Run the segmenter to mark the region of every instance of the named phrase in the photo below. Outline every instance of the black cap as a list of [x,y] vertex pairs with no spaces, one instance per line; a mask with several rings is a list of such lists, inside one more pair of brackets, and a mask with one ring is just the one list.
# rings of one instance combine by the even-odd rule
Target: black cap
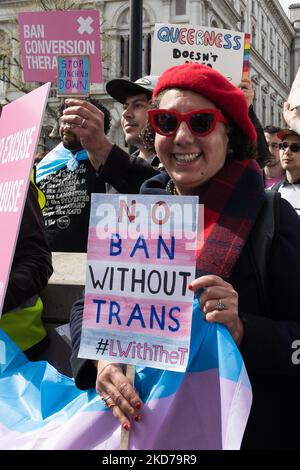
[[114,79],[109,81],[106,85],[106,89],[107,93],[111,96],[117,101],[124,104],[128,96],[132,96],[137,95],[143,93],[147,94],[149,100],[152,96],[152,93],[156,85],[159,76],[146,76],[139,79],[134,82],[128,80],[122,79]]

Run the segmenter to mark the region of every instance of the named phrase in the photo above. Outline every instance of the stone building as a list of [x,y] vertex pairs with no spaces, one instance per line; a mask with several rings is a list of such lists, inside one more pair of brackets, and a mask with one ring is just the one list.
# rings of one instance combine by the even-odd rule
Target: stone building
[[[151,40],[155,23],[161,22],[178,23],[187,23],[250,32],[252,37],[252,46],[250,60],[250,76],[255,88],[255,109],[263,124],[282,125],[282,108],[295,74],[300,64],[300,4],[295,4],[290,7],[290,20],[286,15],[278,0],[220,0],[216,1],[198,0],[143,0],[143,75],[150,74],[151,58]],[[18,0],[0,0],[0,80],[0,101],[13,100],[21,94],[22,90],[15,88],[13,83],[21,83],[20,57],[17,22],[17,13],[21,11],[36,11],[42,8],[42,2],[53,8],[58,5],[70,3],[73,8],[95,8],[101,11],[102,47],[104,83],[111,78],[122,77],[127,78],[129,73],[130,16],[129,1],[109,0],[90,1],[86,0]],[[119,145],[125,145],[119,127],[121,107],[106,95],[103,84],[92,86],[92,93],[103,101],[112,111],[113,121],[111,136]],[[53,85],[49,102],[53,108],[59,102]],[[46,118],[49,125],[53,120],[49,114]],[[51,145],[45,132],[46,145]],[[38,84],[31,84],[32,88]],[[9,80],[3,81],[6,76]]]

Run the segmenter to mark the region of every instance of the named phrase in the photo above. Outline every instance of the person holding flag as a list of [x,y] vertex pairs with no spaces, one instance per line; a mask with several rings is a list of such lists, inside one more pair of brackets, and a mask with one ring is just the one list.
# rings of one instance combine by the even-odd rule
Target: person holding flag
[[[161,76],[153,92],[154,108],[148,111],[150,124],[148,132],[154,132],[155,150],[166,171],[143,183],[141,194],[197,195],[204,206],[204,242],[198,253],[196,271],[197,277],[189,286],[197,296],[206,321],[225,325],[242,354],[253,390],[253,404],[241,447],[246,449],[296,448],[298,444],[295,413],[299,415],[298,398],[300,390],[300,370],[292,361],[292,343],[300,337],[300,318],[298,306],[298,280],[300,276],[300,222],[292,207],[284,200],[265,192],[261,171],[255,159],[256,131],[248,115],[248,106],[243,93],[218,72],[204,65],[188,63],[168,69]],[[126,378],[120,365],[99,360],[96,365],[90,361],[77,372],[76,383],[84,389],[96,384],[97,390],[124,428],[129,430],[135,421],[143,421],[142,400]],[[78,350],[83,306],[82,302],[75,305],[71,320],[71,330],[73,338],[73,361]],[[186,408],[193,402],[186,396]],[[183,432],[179,424],[178,433]]]

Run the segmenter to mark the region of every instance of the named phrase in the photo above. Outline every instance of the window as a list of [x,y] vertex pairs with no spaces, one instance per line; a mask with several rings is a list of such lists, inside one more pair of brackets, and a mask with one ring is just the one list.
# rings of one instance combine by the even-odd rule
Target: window
[[252,46],[255,47],[256,47],[256,28],[253,24],[252,29]]
[[273,69],[274,66],[274,54],[273,49],[271,49],[270,54],[270,64]]
[[128,77],[129,75],[129,40],[128,36],[120,36],[120,76],[123,77]]
[[262,37],[262,55],[265,60],[266,52],[266,48],[265,39],[266,38]]
[[241,22],[240,20],[241,27],[241,31],[244,32],[245,30],[245,16],[244,11],[241,11]]
[[275,119],[274,105],[272,103],[271,108],[271,125],[275,125],[274,119]]
[[10,57],[12,56],[11,49],[11,45],[10,40],[8,36],[5,32],[0,30],[0,94],[5,95],[7,88],[7,84],[10,79],[10,66],[11,62]]
[[[120,36],[120,77],[129,77],[129,66],[130,44],[130,38],[126,35],[122,35],[124,36]],[[142,39],[143,43],[142,48],[142,76],[150,74],[151,60],[151,34],[145,34]]]
[[175,15],[178,16],[182,15],[186,15],[186,0],[176,0],[175,3]]
[[0,78],[2,81],[6,81],[8,79],[9,73],[9,58],[5,55],[0,55]]
[[281,65],[281,61],[279,57],[278,62],[278,75],[281,79],[281,69],[282,71]]
[[254,84],[253,80],[252,79],[252,83],[254,91],[253,107],[253,108],[256,113],[257,107],[257,89],[255,85]]
[[218,25],[215,19],[214,18],[211,22],[211,27],[214,28],[218,28]]
[[264,96],[262,99],[262,124],[265,125],[266,121],[266,99]]

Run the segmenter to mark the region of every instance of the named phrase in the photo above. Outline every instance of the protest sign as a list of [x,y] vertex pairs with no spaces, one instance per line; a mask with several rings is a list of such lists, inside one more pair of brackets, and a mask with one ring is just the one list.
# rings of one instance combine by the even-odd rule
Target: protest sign
[[90,58],[90,78],[92,83],[102,83],[102,72],[100,48],[100,19],[98,10],[71,10],[69,11],[31,12],[21,13],[18,16],[24,81],[29,82],[45,82],[49,81],[53,82],[57,82],[57,57],[63,55],[88,55]]
[[92,194],[92,202],[89,231],[85,300],[82,335],[79,356],[94,359],[102,359],[129,364],[142,365],[176,371],[185,371],[189,355],[193,297],[193,292],[188,290],[188,285],[195,277],[195,269],[198,210],[197,197],[148,196],[104,195]]
[[1,315],[3,303],[17,239],[30,178],[30,174],[35,154],[44,112],[50,87],[48,83],[4,107],[1,115],[0,138],[0,224],[1,228],[0,241],[0,315]]
[[152,50],[151,67],[151,75],[160,75],[165,70],[170,67],[188,62],[193,62],[201,64],[205,64],[217,70],[225,76],[235,85],[239,84],[242,77],[247,77],[249,69],[250,35],[246,33],[202,26],[170,24],[165,24],[161,23],[155,25]]
[[290,109],[293,109],[299,106],[300,106],[300,68],[299,68],[291,88],[287,101],[290,105]]
[[73,56],[64,55],[66,56],[58,56],[58,90],[57,94],[61,96],[87,96],[89,93],[89,69],[90,65],[89,56],[83,56],[77,55]]

